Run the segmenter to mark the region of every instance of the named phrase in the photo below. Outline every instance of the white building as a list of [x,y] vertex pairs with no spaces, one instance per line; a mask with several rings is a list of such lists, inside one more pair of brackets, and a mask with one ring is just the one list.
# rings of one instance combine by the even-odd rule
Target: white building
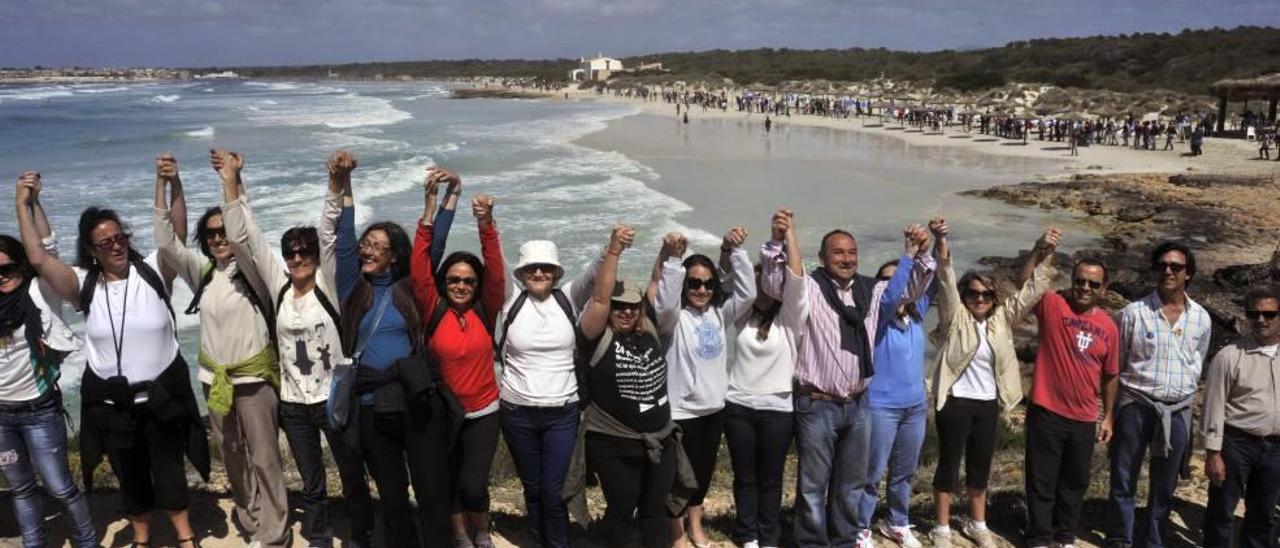
[[623,63],[620,60],[606,57],[599,54],[595,57],[591,58],[580,58],[579,68],[570,72],[569,76],[572,81],[582,81],[586,80],[599,81],[607,80],[612,73],[624,71]]

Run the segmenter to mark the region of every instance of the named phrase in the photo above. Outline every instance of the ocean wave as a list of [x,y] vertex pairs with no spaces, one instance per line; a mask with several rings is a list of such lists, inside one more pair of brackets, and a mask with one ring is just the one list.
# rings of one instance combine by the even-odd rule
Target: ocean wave
[[129,91],[134,88],[121,86],[104,88],[100,87],[87,87],[73,86],[74,92],[81,94],[99,94],[114,93],[126,91]]
[[248,81],[242,83],[243,86],[261,88],[272,91],[279,91],[294,90],[298,89],[298,85],[293,83],[285,82],[270,82]]
[[74,95],[73,91],[69,88],[65,86],[40,86],[42,87],[23,88],[0,90],[0,101],[10,100],[33,101],[39,101],[54,98],[69,97]]
[[413,118],[412,114],[395,108],[389,100],[347,93],[340,95],[328,95],[296,96],[277,104],[260,103],[249,107],[251,121],[267,126],[323,126],[336,129],[348,129],[370,126],[395,124]]
[[199,129],[182,132],[186,137],[195,138],[212,138],[215,134],[215,129],[211,126],[206,126]]
[[166,104],[172,103],[180,99],[181,95],[174,94],[172,95],[158,95],[151,98],[150,97],[150,101],[155,103]]
[[456,128],[460,134],[481,138],[521,141],[535,143],[568,143],[589,134],[605,129],[608,121],[630,116],[640,112],[638,108],[620,105],[607,105],[600,109],[564,117],[557,117],[482,126],[467,126]]

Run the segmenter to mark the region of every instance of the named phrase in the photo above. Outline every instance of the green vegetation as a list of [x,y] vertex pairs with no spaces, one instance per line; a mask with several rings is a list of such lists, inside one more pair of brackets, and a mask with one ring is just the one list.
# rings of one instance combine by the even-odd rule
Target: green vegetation
[[[763,49],[733,51],[721,50],[652,54],[622,59],[629,67],[643,61],[659,61],[671,72],[626,78],[640,82],[673,81],[719,83],[727,79],[739,85],[771,85],[794,80],[868,81],[880,77],[926,85],[932,83],[959,91],[976,91],[998,87],[1008,82],[1041,82],[1063,87],[1138,92],[1155,87],[1203,95],[1209,83],[1222,78],[1251,76],[1280,71],[1280,29],[1271,27],[1240,27],[1233,29],[1184,30],[1178,33],[1148,33],[1078,38],[1050,38],[1008,43],[1003,47],[963,51],[912,52],[862,48],[817,50]],[[471,60],[352,64],[303,67],[263,67],[235,68],[237,72],[252,77],[324,77],[329,69],[345,78],[394,78],[399,76],[447,78],[485,76],[532,77],[562,81],[576,65],[575,60]]]

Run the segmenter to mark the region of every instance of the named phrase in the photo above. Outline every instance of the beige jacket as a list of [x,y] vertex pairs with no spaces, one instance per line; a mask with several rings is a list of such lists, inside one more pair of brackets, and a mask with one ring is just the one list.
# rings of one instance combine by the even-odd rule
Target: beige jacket
[[[956,285],[957,279],[950,259],[939,259],[937,272],[939,316],[939,325],[930,335],[930,340],[938,350],[930,387],[935,403],[935,410],[942,410],[952,387],[972,361],[980,342],[977,322],[963,304]],[[1035,268],[1032,278],[1022,285],[1016,294],[1005,297],[993,311],[986,324],[988,339],[992,347],[998,396],[1004,409],[1009,410],[1018,404],[1024,396],[1019,365],[1013,342],[1013,329],[1050,288],[1055,269],[1047,260]]]

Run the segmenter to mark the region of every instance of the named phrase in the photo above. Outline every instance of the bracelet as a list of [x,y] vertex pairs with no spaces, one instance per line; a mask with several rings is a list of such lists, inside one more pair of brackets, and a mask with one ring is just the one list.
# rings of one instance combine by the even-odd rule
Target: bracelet
[[621,250],[614,252],[616,251],[610,250],[606,250],[606,255],[611,255],[616,257],[620,257],[622,251]]

